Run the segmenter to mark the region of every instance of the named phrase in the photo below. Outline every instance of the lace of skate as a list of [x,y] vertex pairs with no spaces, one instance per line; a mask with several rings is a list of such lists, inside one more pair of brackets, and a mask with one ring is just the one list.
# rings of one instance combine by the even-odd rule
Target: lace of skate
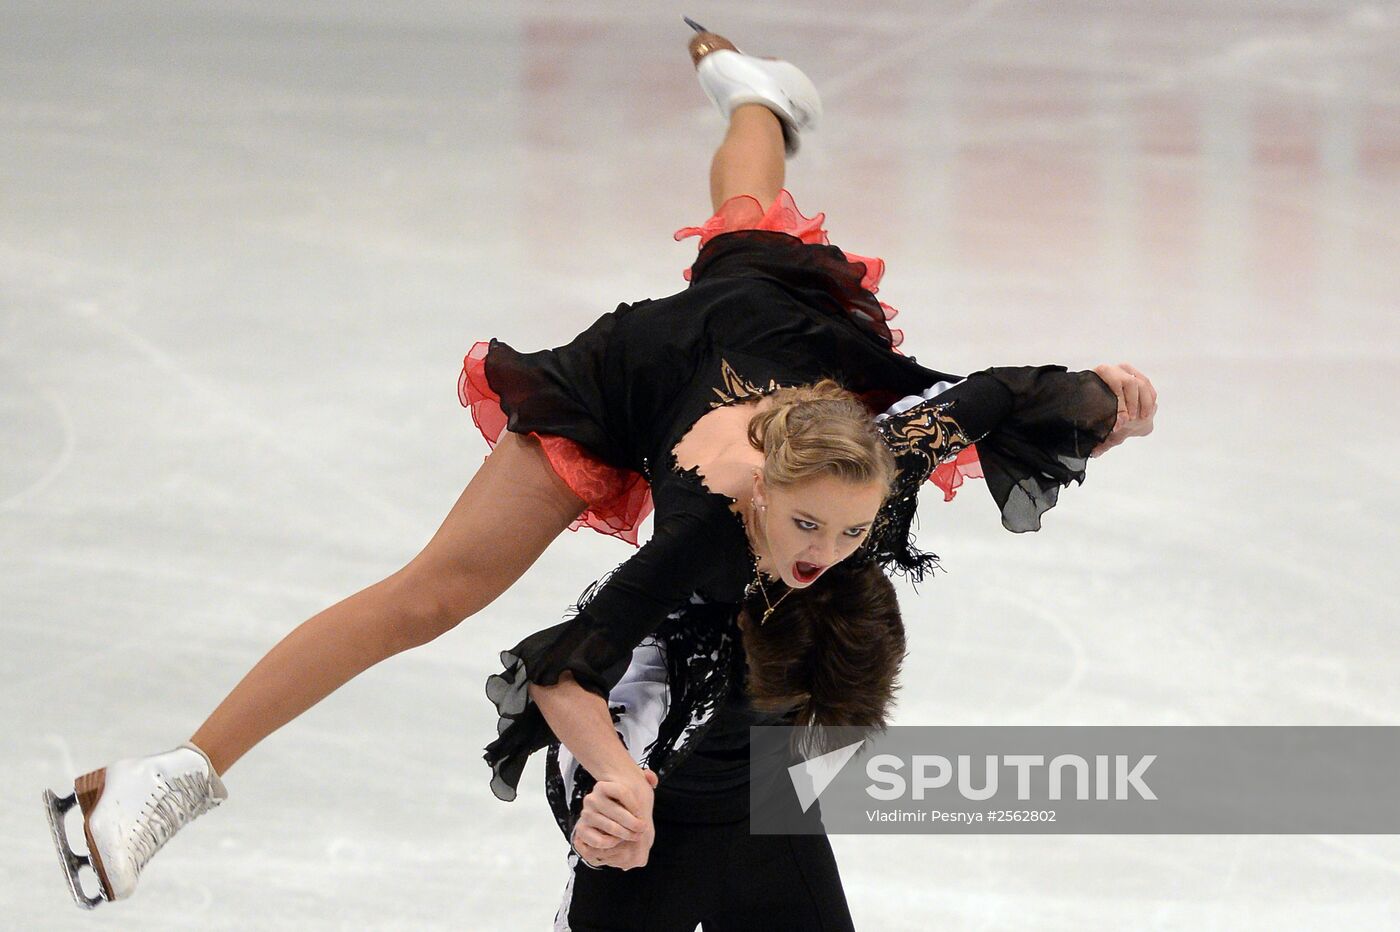
[[208,778],[195,774],[177,776],[169,782],[162,780],[156,794],[146,802],[141,815],[131,828],[130,845],[138,873],[160,848],[184,825],[218,805],[222,801],[211,794]]

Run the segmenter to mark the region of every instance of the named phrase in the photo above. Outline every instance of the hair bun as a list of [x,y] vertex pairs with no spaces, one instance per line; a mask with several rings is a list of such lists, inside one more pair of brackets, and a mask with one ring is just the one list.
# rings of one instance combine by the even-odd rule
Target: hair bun
[[751,446],[765,455],[764,482],[771,487],[786,487],[819,475],[831,475],[854,483],[881,482],[888,488],[897,473],[894,458],[877,432],[872,415],[858,397],[830,378],[812,384],[780,389],[767,396],[770,402],[749,420],[748,437]]

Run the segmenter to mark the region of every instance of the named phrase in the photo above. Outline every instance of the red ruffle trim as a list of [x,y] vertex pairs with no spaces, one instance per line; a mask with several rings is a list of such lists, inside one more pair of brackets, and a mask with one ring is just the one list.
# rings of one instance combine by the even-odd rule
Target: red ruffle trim
[[930,475],[929,480],[944,491],[944,502],[952,500],[965,478],[984,478],[975,444],[964,449],[953,459],[939,464]]
[[[826,216],[820,212],[810,219],[801,213],[789,191],[782,189],[766,209],[758,199],[750,195],[740,195],[727,199],[716,213],[700,226],[683,228],[672,234],[677,241],[699,235],[701,248],[716,236],[738,230],[753,229],[787,233],[810,245],[831,245],[827,231],[822,226]],[[885,271],[884,259],[856,255],[842,249],[849,263],[863,266],[861,287],[875,294]],[[885,302],[878,302],[886,321],[892,320],[899,312]],[[897,347],[904,340],[902,331],[890,327],[893,345]],[[691,281],[691,269],[687,268],[682,274],[686,281]]]
[[[638,545],[638,526],[653,507],[650,486],[639,473],[603,463],[575,441],[555,435],[531,433],[541,444],[553,470],[571,490],[587,503],[588,507],[569,527],[574,531],[586,526],[634,545]],[[467,354],[459,381],[459,400],[471,410],[474,422],[493,449],[509,420],[500,405],[500,396],[490,386],[485,373],[485,359],[490,343],[478,341]]]

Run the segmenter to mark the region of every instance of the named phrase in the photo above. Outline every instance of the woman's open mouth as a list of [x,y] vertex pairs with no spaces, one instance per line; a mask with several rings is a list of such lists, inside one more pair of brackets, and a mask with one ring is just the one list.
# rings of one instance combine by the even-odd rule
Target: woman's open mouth
[[811,583],[823,572],[826,567],[824,566],[799,561],[794,564],[793,571],[793,575],[796,580],[804,584]]

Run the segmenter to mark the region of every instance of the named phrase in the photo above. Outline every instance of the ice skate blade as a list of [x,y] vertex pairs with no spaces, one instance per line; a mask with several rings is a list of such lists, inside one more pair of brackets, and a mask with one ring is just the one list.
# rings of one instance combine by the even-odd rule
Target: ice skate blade
[[722,36],[712,33],[688,17],[683,16],[683,20],[696,32],[688,44],[688,49],[693,65],[698,66],[701,60],[707,55],[719,49],[726,49],[737,52],[741,52],[731,41]]
[[43,796],[52,835],[59,858],[75,902],[81,908],[90,910],[107,900],[102,896],[90,896],[83,891],[77,872],[84,866],[93,867],[89,857],[76,854],[68,843],[64,820],[65,814],[77,804],[76,793],[60,798],[50,790],[45,790]]

